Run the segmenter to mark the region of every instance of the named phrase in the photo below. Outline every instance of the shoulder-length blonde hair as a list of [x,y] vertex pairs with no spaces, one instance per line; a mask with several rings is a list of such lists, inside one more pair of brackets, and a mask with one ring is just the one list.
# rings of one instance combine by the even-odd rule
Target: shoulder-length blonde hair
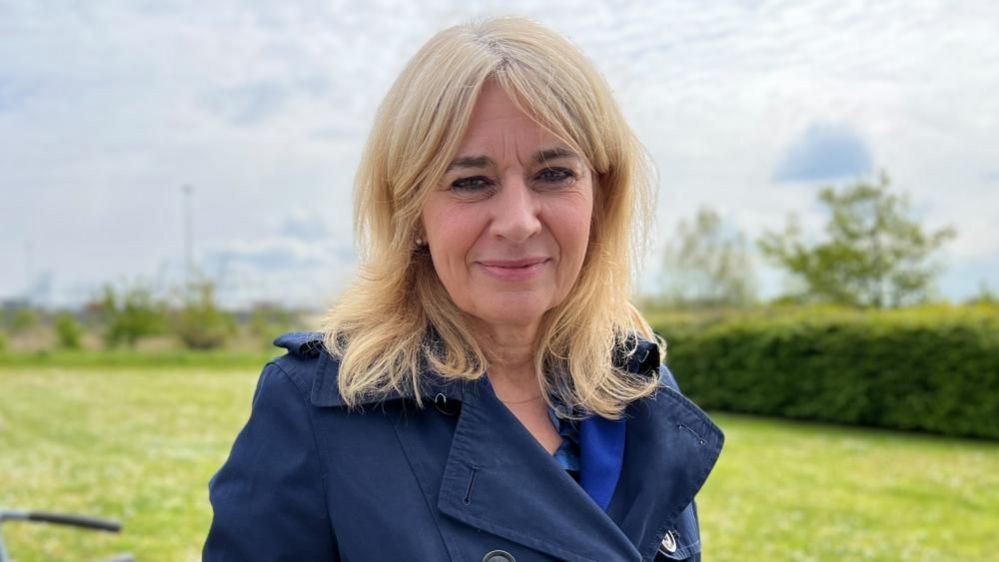
[[428,367],[445,378],[471,380],[482,376],[488,366],[487,357],[467,326],[468,319],[451,300],[436,275],[429,253],[414,244],[421,231],[421,212],[428,193],[437,186],[460,145],[480,89],[487,80],[494,80],[527,114],[584,157],[595,174],[594,214],[590,241],[579,277],[564,301],[544,314],[533,359],[544,393],[582,413],[618,418],[627,404],[654,391],[659,377],[627,373],[613,357],[634,351],[635,335],[654,340],[653,331],[629,302],[631,267],[642,244],[651,210],[650,176],[646,153],[629,128],[612,97],[608,84],[582,53],[563,37],[527,19],[501,18],[449,28],[432,37],[408,63],[379,108],[356,179],[355,225],[362,261],[358,279],[329,311],[325,323],[325,346],[340,362],[338,387],[346,405],[394,391],[412,393],[420,404],[421,375]]

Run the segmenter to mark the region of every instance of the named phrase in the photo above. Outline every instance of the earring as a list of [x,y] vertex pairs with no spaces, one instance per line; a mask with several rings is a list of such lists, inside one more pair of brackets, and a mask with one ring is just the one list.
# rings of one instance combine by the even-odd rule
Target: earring
[[426,242],[423,238],[419,237],[418,236],[415,240],[415,244],[418,246],[423,246],[427,243]]

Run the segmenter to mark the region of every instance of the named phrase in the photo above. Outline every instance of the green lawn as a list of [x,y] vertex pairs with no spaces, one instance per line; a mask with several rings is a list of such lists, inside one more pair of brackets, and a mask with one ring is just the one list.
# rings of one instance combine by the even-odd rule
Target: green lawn
[[[135,554],[138,562],[197,561],[210,518],[206,483],[227,454],[231,441],[246,417],[258,370],[179,368],[35,368],[0,366],[0,506],[80,512],[121,518],[126,532],[118,536],[18,523],[3,526],[10,550],[20,561],[97,561],[124,550]],[[706,561],[876,561],[994,560],[999,544],[999,444],[785,422],[719,414],[714,416],[727,433],[726,451],[699,499]]]
[[877,430],[851,428],[718,414],[713,417],[726,432],[726,446],[718,466],[699,496],[706,561],[963,561],[999,561],[999,444]]

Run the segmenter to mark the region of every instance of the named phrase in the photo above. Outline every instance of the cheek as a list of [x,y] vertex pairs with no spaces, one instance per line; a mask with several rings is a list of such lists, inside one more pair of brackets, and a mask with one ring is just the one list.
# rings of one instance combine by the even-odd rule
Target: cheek
[[551,224],[553,233],[563,253],[563,258],[568,260],[574,264],[581,264],[588,246],[592,221],[592,198],[588,196],[582,196],[577,199],[565,202],[552,210],[551,217]]
[[449,292],[460,289],[460,284],[467,275],[466,263],[468,256],[480,233],[479,222],[471,209],[453,204],[435,204],[431,201],[425,208],[423,214],[423,222],[434,268],[439,278]]
[[435,221],[426,223],[427,237],[432,253],[448,260],[460,259],[464,260],[464,257],[475,243],[480,231],[474,218],[457,210],[439,214]]

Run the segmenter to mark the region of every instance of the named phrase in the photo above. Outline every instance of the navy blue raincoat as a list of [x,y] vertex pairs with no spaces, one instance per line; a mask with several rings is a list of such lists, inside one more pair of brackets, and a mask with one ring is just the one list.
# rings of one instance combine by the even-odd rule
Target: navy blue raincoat
[[662,375],[658,392],[627,407],[624,455],[619,478],[606,510],[601,508],[486,387],[484,381],[453,383],[428,373],[422,410],[408,395],[393,395],[365,405],[361,411],[346,409],[337,390],[338,363],[323,348],[320,332],[297,332],[283,335],[274,342],[289,352],[265,366],[255,393],[250,419],[235,441],[229,459],[209,483],[214,517],[202,555],[208,562],[319,561],[366,562],[429,561],[478,562],[634,562],[660,560],[701,560],[695,497],[720,454],[724,435],[699,408],[679,393],[672,375],[660,362],[656,344],[642,341],[625,365],[633,372]]

